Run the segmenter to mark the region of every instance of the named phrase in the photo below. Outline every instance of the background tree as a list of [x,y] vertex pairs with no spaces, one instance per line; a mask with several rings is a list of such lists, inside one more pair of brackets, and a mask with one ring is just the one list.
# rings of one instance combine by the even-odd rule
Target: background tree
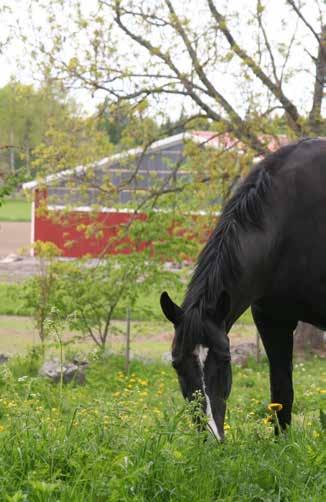
[[38,89],[30,85],[26,85],[12,79],[9,84],[0,89],[0,127],[2,142],[9,146],[6,150],[2,150],[0,161],[2,170],[14,174],[23,168],[29,176],[36,175],[32,168],[32,164],[35,157],[34,149],[39,146],[50,126],[63,129],[66,125],[67,119],[71,119],[77,115],[77,108],[75,103],[67,94],[54,85],[45,85]]
[[[68,3],[55,0],[50,4],[44,2],[47,22],[36,26],[37,40],[33,40],[33,57],[42,72],[70,89],[82,88],[107,100],[110,107],[131,111],[146,104],[146,118],[156,117],[156,122],[164,124],[185,110],[186,118],[183,123],[190,125],[193,119],[210,119],[217,134],[230,134],[239,141],[248,161],[255,156],[267,153],[270,135],[277,136],[281,128],[289,139],[307,135],[323,135],[326,131],[323,113],[326,66],[326,25],[321,1],[315,0],[305,4],[295,0],[284,0],[245,2],[190,1],[185,4],[176,0],[96,0],[90,9],[78,2]],[[226,169],[220,168],[222,160],[210,174],[193,178],[183,187],[173,188],[176,203],[194,200],[191,196],[180,197],[180,193],[191,187],[189,194],[207,190],[209,175],[217,178],[221,172],[229,181],[228,193],[234,177],[242,173],[241,167],[230,176],[225,176]],[[159,200],[158,193],[167,197],[164,182],[147,201],[151,206]],[[39,9],[40,3],[31,1],[31,23],[35,25],[35,9]],[[153,139],[153,135],[145,135],[143,145],[145,149]],[[207,171],[211,170],[206,158]]]
[[[194,115],[201,114],[213,120],[258,153],[266,153],[266,145],[260,134],[275,132],[270,127],[270,119],[277,112],[284,117],[289,135],[295,137],[307,134],[320,134],[326,127],[322,115],[326,66],[325,51],[326,30],[321,3],[315,0],[306,5],[293,0],[264,1],[248,2],[248,9],[242,4],[230,2],[223,4],[208,0],[184,4],[175,0],[156,0],[145,2],[137,0],[97,0],[91,12],[78,3],[61,7],[66,9],[66,17],[58,10],[59,1],[46,6],[49,22],[46,28],[51,33],[48,44],[39,44],[38,60],[55,78],[59,78],[69,86],[80,85],[94,93],[99,91],[115,103],[126,102],[134,104],[147,100],[163,114],[170,107],[180,108],[180,102]],[[64,18],[69,19],[69,25],[64,24]],[[70,33],[65,38],[62,33]],[[304,103],[299,97],[304,95]],[[68,58],[73,50],[74,56]]]

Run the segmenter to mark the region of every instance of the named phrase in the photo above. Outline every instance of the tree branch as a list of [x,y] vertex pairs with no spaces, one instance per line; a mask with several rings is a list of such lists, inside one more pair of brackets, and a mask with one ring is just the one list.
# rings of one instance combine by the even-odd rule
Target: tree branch
[[311,25],[303,15],[299,8],[295,3],[294,0],[287,0],[287,2],[293,9],[297,15],[309,29],[316,39],[318,43],[318,45],[321,45],[321,40],[318,33],[317,33]]
[[301,134],[302,130],[300,122],[300,117],[296,107],[284,94],[281,87],[273,82],[266,74],[256,63],[252,57],[244,50],[238,44],[228,28],[225,18],[217,9],[214,3],[214,0],[207,0],[212,15],[216,22],[219,29],[223,34],[233,51],[254,74],[272,93],[282,104],[290,120],[290,124],[292,128],[297,134]]
[[257,18],[259,27],[263,35],[264,40],[266,48],[270,57],[271,63],[272,66],[274,79],[278,86],[280,86],[280,80],[278,77],[276,67],[275,60],[271,46],[269,42],[265,28],[263,24],[262,17],[263,7],[261,1],[262,0],[257,0]]
[[[207,94],[218,102],[230,116],[229,120],[223,117],[205,102],[201,98],[195,90],[199,87],[189,79],[186,74],[180,72],[173,62],[169,54],[162,52],[160,48],[154,46],[147,40],[131,31],[123,22],[121,18],[121,10],[120,1],[116,0],[114,9],[116,16],[115,20],[119,27],[132,39],[147,50],[151,54],[156,56],[168,66],[178,78],[186,90],[186,94],[190,96],[197,105],[207,113],[207,116],[216,121],[223,123],[225,127],[233,132],[238,137],[248,144],[259,153],[264,154],[267,150],[254,133],[253,134],[227,101],[212,85],[210,81],[205,77],[194,50],[191,45],[181,25],[179,25],[183,33],[185,45],[189,50],[190,55],[196,63],[196,70],[203,83],[205,83]],[[169,1],[170,8],[174,11]],[[200,91],[204,92],[206,91],[200,88]]]
[[324,96],[324,92],[326,77],[326,25],[323,25],[322,32],[320,38],[320,44],[318,49],[318,53],[316,61],[316,70],[314,90],[312,107],[309,116],[309,124],[311,129],[315,134],[319,134],[321,130],[322,120],[321,112],[322,110],[322,103]]

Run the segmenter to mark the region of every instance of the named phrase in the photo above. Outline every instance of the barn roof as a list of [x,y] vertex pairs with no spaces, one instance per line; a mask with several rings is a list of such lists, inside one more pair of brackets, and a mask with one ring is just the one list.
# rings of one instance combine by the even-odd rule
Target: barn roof
[[[181,133],[154,142],[146,149],[146,153],[154,153],[167,148],[176,144],[191,140],[199,144],[216,148],[223,148],[230,149],[235,148],[241,152],[244,146],[239,140],[227,133],[221,134],[215,132],[209,131],[194,130],[192,131]],[[23,189],[28,190],[33,190],[39,185],[48,185],[52,182],[67,178],[73,175],[80,175],[87,171],[89,167],[97,168],[103,166],[108,165],[127,158],[140,156],[144,151],[144,147],[136,147],[123,152],[111,155],[89,165],[82,165],[69,169],[64,170],[54,174],[49,175],[42,180],[36,179],[23,184]],[[279,136],[276,138],[272,137],[268,137],[268,147],[270,151],[274,151],[282,145],[288,142],[287,136]]]

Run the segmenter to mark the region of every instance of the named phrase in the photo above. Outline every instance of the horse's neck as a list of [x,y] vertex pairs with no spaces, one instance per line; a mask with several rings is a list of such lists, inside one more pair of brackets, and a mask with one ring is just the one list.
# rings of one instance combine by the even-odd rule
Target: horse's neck
[[273,256],[273,238],[264,232],[254,232],[243,235],[241,241],[241,272],[238,279],[231,282],[228,291],[231,302],[230,312],[226,320],[226,323],[229,329],[236,320],[257,298],[261,297],[272,272]]

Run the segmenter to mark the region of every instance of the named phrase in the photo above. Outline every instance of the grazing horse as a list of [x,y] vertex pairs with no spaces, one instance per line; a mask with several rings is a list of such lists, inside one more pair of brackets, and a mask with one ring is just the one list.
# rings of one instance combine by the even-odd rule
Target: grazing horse
[[269,360],[271,395],[272,402],[282,403],[282,409],[278,413],[279,424],[283,430],[290,424],[293,399],[292,368],[293,334],[299,320],[326,328],[326,139],[304,139],[283,147],[263,160],[253,168],[226,204],[215,229],[200,254],[181,307],[177,306],[164,291],[161,296],[161,307],[166,317],[174,324],[175,332],[172,347],[172,365],[176,369],[183,396],[190,401],[198,390],[203,394],[203,406],[208,418],[208,426],[218,439],[223,440],[226,403],[232,385],[231,362],[228,333],[232,325],[250,305],[254,321],[260,334]]

